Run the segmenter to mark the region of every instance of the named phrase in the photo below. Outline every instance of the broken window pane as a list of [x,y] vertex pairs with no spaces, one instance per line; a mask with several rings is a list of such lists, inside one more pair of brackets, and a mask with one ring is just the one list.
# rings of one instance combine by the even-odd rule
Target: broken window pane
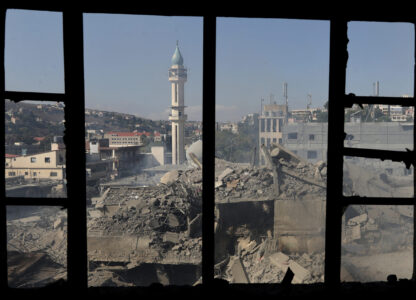
[[398,97],[406,95],[413,96],[414,72],[413,67],[415,62],[414,59],[414,25],[409,23],[360,22],[349,22],[348,25],[348,59],[346,85],[346,93],[352,93],[362,96],[391,96]]
[[394,105],[365,105],[361,108],[355,105],[351,108],[345,110],[345,126],[344,130],[346,134],[344,144],[345,147],[403,151],[406,149],[413,150],[414,112],[414,107],[405,107]]
[[413,225],[414,219],[412,206],[384,206],[354,205],[347,208],[343,216],[342,239],[341,274],[341,281],[357,281],[361,282],[382,281],[386,281],[388,276],[392,274],[396,275],[398,279],[411,279],[413,270]]
[[16,103],[12,101],[6,100],[5,107],[5,162],[6,196],[11,197],[51,197],[55,198],[66,197],[66,184],[65,145],[63,141],[64,127],[64,104],[55,102],[42,102],[24,101]]
[[378,197],[413,197],[414,193],[413,177],[414,167],[406,168],[405,164],[400,162],[394,162],[390,160],[385,160],[356,157],[348,157],[344,157],[343,186],[343,194],[347,196]]
[[48,92],[64,92],[64,75],[63,52],[62,23],[62,13],[55,12],[20,10],[8,9],[6,17],[5,48],[5,84],[6,90],[15,91]]
[[67,212],[59,207],[25,206],[7,206],[7,252],[8,274],[8,286],[14,288],[32,288],[45,286],[59,280],[66,280],[67,272]]
[[[328,83],[329,22],[290,20],[217,18],[216,117],[218,124],[216,132],[215,189],[215,277],[224,279],[232,283],[274,283],[281,282],[289,266],[295,274],[294,283],[323,282],[324,260],[327,131],[326,106]],[[310,95],[310,89],[314,89],[314,108]]]
[[86,129],[86,158],[87,186],[89,286],[146,286],[157,282],[166,285],[191,285],[199,281],[201,276],[202,244],[202,164],[202,18],[91,14],[84,14],[84,36],[86,107],[85,111]]

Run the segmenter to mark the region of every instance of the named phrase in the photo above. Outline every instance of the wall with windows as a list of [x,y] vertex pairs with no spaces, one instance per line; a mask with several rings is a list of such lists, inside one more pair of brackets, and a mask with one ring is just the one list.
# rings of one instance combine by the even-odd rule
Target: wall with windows
[[65,153],[64,149],[57,151],[53,151],[32,155],[6,158],[6,162],[5,177],[8,178],[22,176],[26,179],[47,179],[62,180],[64,176],[65,163],[64,165]]

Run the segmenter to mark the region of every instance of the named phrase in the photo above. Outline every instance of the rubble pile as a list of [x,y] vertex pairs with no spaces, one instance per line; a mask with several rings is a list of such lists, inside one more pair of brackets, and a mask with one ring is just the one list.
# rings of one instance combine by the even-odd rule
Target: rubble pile
[[[278,162],[282,167],[282,173],[280,187],[281,193],[277,198],[273,186],[273,173],[269,168],[247,167],[243,167],[236,165],[230,165],[216,177],[215,187],[216,191],[216,201],[232,201],[232,199],[239,199],[244,198],[251,199],[256,198],[260,201],[264,201],[280,199],[301,199],[307,195],[316,195],[320,197],[325,197],[326,168],[325,163],[321,161],[314,165],[302,162],[294,163],[281,158]],[[319,181],[322,185],[312,184],[305,184],[305,180],[310,178],[310,182]]]
[[240,258],[243,266],[247,275],[247,283],[280,283],[283,279],[289,266],[295,274],[294,283],[300,283],[307,284],[320,282],[324,282],[324,253],[308,253],[288,255],[281,252],[265,253],[266,241],[258,245],[255,241],[251,241],[246,249],[242,250],[239,256],[234,256],[229,258],[227,267],[222,275],[217,272],[217,276],[225,279],[230,282],[235,282],[235,275],[232,266],[236,259]]
[[352,196],[356,195],[366,197],[413,197],[414,193],[413,180],[413,176],[396,176],[388,174],[376,168],[367,165],[365,168],[355,163],[344,162],[343,171],[343,194],[346,196]]
[[[284,229],[289,235],[300,234],[299,239],[311,229],[319,232],[320,228],[315,223],[304,231],[301,226],[290,228],[290,223],[296,223],[294,216],[288,215],[276,222],[276,218],[282,218],[276,215],[276,204],[290,207],[294,200],[307,213],[309,205],[304,207],[299,201],[308,200],[310,206],[320,208],[326,193],[326,163],[322,161],[315,164],[311,164],[279,145],[274,145],[270,151],[263,149],[268,162],[266,167],[257,167],[248,165],[234,164],[216,159],[216,173],[215,192],[217,208],[216,215],[217,228],[216,233],[216,276],[231,282],[242,283],[274,283],[281,282],[289,265],[296,275],[293,283],[314,283],[323,281],[324,263],[324,253],[317,251],[308,253],[282,252],[282,246],[276,232],[276,224],[285,225]],[[280,263],[275,256],[286,257],[285,262]],[[299,214],[296,209],[285,209],[292,214]],[[231,251],[227,256],[226,250]],[[231,204],[239,206],[226,206]],[[312,239],[306,235],[305,238]]]
[[97,218],[90,217],[88,220],[88,231],[100,231],[104,234],[110,234],[115,232],[127,234],[146,235],[153,233],[174,232],[182,232],[187,230],[187,217],[193,219],[199,213],[201,213],[201,195],[198,189],[190,188],[181,182],[176,182],[168,185],[162,185],[154,187],[130,188],[111,188],[106,197],[103,203],[97,203],[105,206],[116,205],[119,207],[113,214],[106,214]]
[[23,218],[12,220],[7,222],[7,245],[8,251],[17,251],[22,253],[41,252],[45,252],[57,263],[65,267],[67,262],[66,256],[67,244],[67,237],[66,212],[61,210],[57,210],[52,213],[50,210],[38,210],[39,214]]
[[58,264],[50,258],[48,254],[41,252],[35,252],[23,253],[15,251],[9,251],[7,259],[8,269],[8,286],[15,288],[34,288],[44,286],[58,280],[66,278],[66,269],[62,267],[62,265]]
[[[279,145],[275,145],[270,151],[263,149],[267,163],[266,168],[228,162],[220,159],[215,159],[215,238],[216,254],[215,276],[236,283],[280,283],[289,267],[294,273],[293,283],[314,283],[323,281],[324,267],[324,254],[322,248],[317,247],[324,235],[324,222],[327,167],[325,162],[309,163]],[[202,255],[202,169],[196,168],[185,170],[173,170],[164,174],[157,185],[144,187],[132,184],[108,186],[102,196],[91,199],[92,205],[88,209],[88,227],[89,285],[103,285],[128,286],[152,280],[148,272],[153,272],[154,280],[167,284],[172,283],[179,269],[184,274],[186,268],[190,267],[189,278],[200,277],[200,266]],[[413,241],[413,208],[388,206],[351,206],[346,210],[343,218],[342,247],[344,261],[343,268],[351,280],[364,280],[354,266],[354,259],[376,255],[411,250]],[[8,221],[8,251],[19,253],[40,253],[48,256],[33,255],[30,265],[50,259],[65,270],[66,264],[66,216],[62,210],[51,214],[41,214],[15,218]],[[364,192],[374,193],[378,196],[387,196],[396,191],[402,197],[408,192],[407,179],[396,179],[386,174],[375,176],[360,170],[358,166],[344,168],[344,192],[348,195]],[[16,272],[23,269],[16,265],[9,269],[10,275],[26,278],[24,273]],[[307,249],[291,251],[286,249]],[[292,247],[284,247],[283,242]],[[377,194],[375,188],[382,190]]]
[[412,248],[413,242],[413,207],[407,206],[386,206],[382,207],[376,206],[353,206],[348,208],[346,213],[347,217],[344,216],[343,245],[344,254],[367,255],[406,250]]
[[39,287],[59,279],[66,277],[67,254],[67,231],[66,212],[62,210],[51,208],[40,208],[42,209],[27,208],[34,211],[21,217],[12,215],[14,214],[19,215],[18,208],[14,208],[8,211],[7,232],[8,267],[9,285],[15,287]]
[[[197,265],[201,264],[202,254],[201,222],[202,216],[202,171],[197,169],[188,170],[173,170],[162,176],[158,185],[149,187],[134,187],[130,186],[118,187],[111,187],[105,191],[102,197],[93,200],[94,207],[89,210],[88,223],[89,245],[89,261],[99,265],[103,263],[117,264],[126,270],[140,272],[144,271],[144,264],[168,264],[177,265],[186,264]],[[103,265],[99,268],[93,265],[89,273],[96,273],[100,280],[90,277],[90,284],[109,283],[115,280],[105,277],[112,268],[107,268],[107,273],[103,272]],[[138,272],[134,277],[141,276]],[[166,274],[161,277],[170,277]]]

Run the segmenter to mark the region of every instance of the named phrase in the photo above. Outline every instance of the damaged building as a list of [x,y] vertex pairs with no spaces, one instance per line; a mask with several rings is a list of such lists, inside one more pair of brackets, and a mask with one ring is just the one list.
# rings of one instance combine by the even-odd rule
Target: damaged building
[[[34,297],[44,294],[58,296],[70,294],[102,296],[110,291],[113,296],[142,294],[140,289],[106,289],[101,287],[128,287],[160,283],[146,290],[152,295],[174,296],[229,296],[318,297],[329,294],[332,298],[361,296],[366,298],[382,296],[399,297],[404,290],[414,292],[415,266],[414,231],[414,172],[407,167],[415,165],[414,146],[405,149],[356,148],[344,138],[344,114],[347,107],[378,104],[414,107],[414,97],[365,97],[347,94],[345,82],[348,58],[348,26],[350,22],[406,22],[414,26],[415,17],[395,13],[394,5],[383,12],[367,15],[356,7],[342,6],[342,13],[311,13],[309,8],[283,9],[273,12],[251,7],[240,12],[219,10],[207,16],[200,10],[138,8],[118,4],[64,8],[60,4],[4,4],[2,12],[2,32],[5,33],[6,15],[10,10],[19,9],[52,11],[62,15],[62,33],[65,89],[60,93],[13,91],[1,88],[4,98],[16,101],[52,101],[65,105],[65,125],[67,198],[35,198],[28,200],[25,195],[11,196],[6,193],[7,181],[3,186],[3,211],[0,215],[3,236],[1,281],[7,292]],[[104,186],[99,197],[87,201],[84,139],[81,135],[85,129],[84,30],[83,15],[99,13],[142,15],[198,16],[203,23],[203,93],[202,102],[204,137],[204,168],[172,170],[151,186],[125,185]],[[327,33],[329,39],[328,114],[327,154],[321,157],[319,152],[310,152],[308,162],[300,157],[315,149],[304,149],[296,154],[296,147],[283,143],[284,148],[275,145],[263,150],[266,166],[259,167],[248,164],[235,164],[215,158],[216,78],[215,63],[217,58],[216,49],[217,19],[224,17],[302,18],[314,21],[325,21],[329,26]],[[394,162],[387,167],[353,161],[349,157],[367,157]],[[13,289],[45,286],[55,282],[61,283],[62,289]],[[396,169],[395,163],[402,160],[409,171]],[[175,292],[175,285],[196,285],[191,288],[180,287]],[[209,249],[215,243],[215,252],[213,261]],[[21,212],[28,204],[37,206]],[[359,282],[385,281],[366,285]],[[255,285],[250,283],[276,283],[280,284]]]
[[[293,283],[318,283],[324,281],[325,237],[326,163],[322,161],[312,164],[280,145],[273,144],[270,152],[266,147],[262,148],[267,164],[263,167],[228,162],[220,159],[215,159],[215,277],[234,283],[281,283],[289,267],[294,274]],[[93,198],[88,210],[88,265],[90,286],[147,286],[156,282],[166,285],[194,285],[201,281],[202,239],[202,170],[195,165],[185,170],[172,170],[158,177],[159,184],[151,186],[136,186],[132,184],[105,185],[101,196]],[[411,207],[361,206],[349,206],[343,216],[342,249],[342,270],[341,277],[343,281],[371,281],[385,279],[388,271],[377,261],[363,270],[363,262],[377,254],[378,260],[386,258],[410,257],[413,239],[413,211]],[[13,219],[10,223],[9,245],[12,259],[17,252],[27,255],[45,255],[35,261],[48,259],[54,262],[60,276],[65,268],[64,251],[53,250],[66,239],[63,223],[64,217],[41,215]],[[344,169],[344,191],[346,195],[371,193],[380,196],[387,195],[393,192],[403,197],[412,192],[411,178],[383,173],[377,176],[372,171],[346,161]],[[410,276],[411,270],[408,263],[396,272],[405,278]],[[9,267],[10,274],[20,274],[19,278],[24,276],[23,267]],[[30,226],[36,233],[25,234],[26,226]],[[39,267],[40,274],[49,274]],[[59,278],[54,274],[50,280]],[[33,242],[37,247],[28,247]]]

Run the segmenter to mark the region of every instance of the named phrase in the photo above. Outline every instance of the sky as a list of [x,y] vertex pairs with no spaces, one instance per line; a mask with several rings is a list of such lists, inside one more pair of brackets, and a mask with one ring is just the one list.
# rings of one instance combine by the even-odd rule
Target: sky
[[[180,17],[84,14],[84,59],[86,108],[122,112],[156,120],[168,118],[171,94],[168,71],[177,40],[188,72],[188,80],[185,85],[185,98],[186,112],[189,120],[202,120],[202,78],[203,20],[199,17]],[[283,83],[287,81],[289,106],[292,110],[305,108],[310,94],[313,107],[322,107],[328,97],[329,45],[329,21],[270,19],[217,18],[216,96],[216,121],[238,121],[246,114],[260,111],[261,101],[283,103]],[[373,82],[380,81],[380,96],[413,95],[414,28],[411,24],[387,23],[349,22],[349,58],[347,72],[346,92],[367,96],[373,94]],[[6,21],[6,45],[5,52],[6,90],[49,92],[64,92],[63,52],[62,39],[62,13],[14,10],[8,10]]]

